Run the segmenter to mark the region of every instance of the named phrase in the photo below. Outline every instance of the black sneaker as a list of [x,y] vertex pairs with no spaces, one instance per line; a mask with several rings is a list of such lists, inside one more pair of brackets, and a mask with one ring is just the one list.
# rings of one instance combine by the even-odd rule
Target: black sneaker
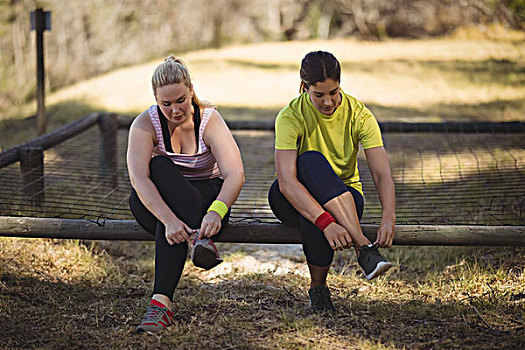
[[195,238],[191,252],[191,259],[195,266],[208,270],[218,265],[223,261],[219,256],[217,249],[214,244],[212,240],[208,238],[199,239]]
[[370,280],[382,274],[392,267],[392,264],[389,262],[379,253],[377,245],[371,245],[364,245],[359,248],[360,254],[358,258],[358,262],[366,278]]
[[314,288],[313,288],[308,291],[310,303],[310,308],[307,310],[310,312],[320,313],[325,312],[332,312],[337,311],[332,303],[329,288],[326,286],[319,286]]

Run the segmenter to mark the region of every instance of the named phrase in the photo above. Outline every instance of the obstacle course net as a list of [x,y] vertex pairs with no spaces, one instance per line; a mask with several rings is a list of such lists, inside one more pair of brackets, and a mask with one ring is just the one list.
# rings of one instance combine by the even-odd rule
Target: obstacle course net
[[[397,224],[509,225],[525,225],[525,139],[521,132],[438,132],[426,130],[419,132],[401,132],[384,130],[383,135],[396,187]],[[128,206],[130,187],[126,165],[127,129],[118,129],[117,166],[113,169],[112,182],[101,176],[100,163],[101,151],[99,130],[95,127],[91,128],[45,151],[43,175],[29,182],[23,181],[19,162],[0,168],[0,215],[51,218],[86,219],[95,221],[133,219]],[[231,222],[277,222],[268,205],[267,192],[275,177],[274,156],[274,133],[270,130],[234,130],[233,134],[240,147],[245,167],[246,182],[239,198],[232,208]],[[362,223],[377,224],[381,221],[381,206],[362,150],[360,150],[358,161],[365,194],[365,210]],[[34,183],[40,183],[40,190],[34,191]]]

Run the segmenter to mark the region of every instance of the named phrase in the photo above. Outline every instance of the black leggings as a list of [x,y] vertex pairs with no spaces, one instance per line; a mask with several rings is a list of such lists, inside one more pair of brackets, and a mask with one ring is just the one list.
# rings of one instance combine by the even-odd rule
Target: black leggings
[[[317,202],[322,205],[346,192],[350,192],[353,196],[359,221],[363,215],[364,199],[360,192],[350,186],[346,186],[343,182],[335,173],[327,160],[320,152],[314,151],[307,151],[299,156],[297,160],[297,175],[298,179],[307,189]],[[293,207],[279,190],[278,180],[275,180],[269,191],[269,203],[272,210],[276,217],[285,224],[299,229],[307,262],[315,266],[324,267],[332,263],[334,252],[330,246],[322,231],[312,223],[306,219]]]
[[[150,162],[150,176],[164,201],[176,215],[180,219],[193,229],[199,229],[202,219],[206,213],[207,209],[216,198],[221,188],[223,180],[218,178],[203,180],[187,180],[180,172],[177,166],[166,156],[156,156]],[[132,213],[137,221],[146,231],[155,236],[156,247],[155,262],[155,275],[154,294],[163,294],[172,299],[174,291],[180,279],[187,256],[188,246],[186,242],[170,245],[167,241],[165,235],[165,227],[141,202],[135,190],[132,190],[129,202]],[[229,211],[222,221],[221,231],[214,238],[221,234],[228,222],[229,216]]]

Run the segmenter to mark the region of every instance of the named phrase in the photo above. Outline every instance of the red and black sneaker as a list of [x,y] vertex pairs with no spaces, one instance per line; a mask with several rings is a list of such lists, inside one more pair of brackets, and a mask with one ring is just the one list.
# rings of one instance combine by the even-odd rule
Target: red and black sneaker
[[223,261],[220,257],[217,249],[212,240],[208,238],[199,239],[195,238],[191,252],[191,259],[195,266],[208,270],[218,265]]
[[146,314],[142,320],[141,324],[136,328],[135,333],[140,333],[147,332],[152,334],[160,331],[164,329],[173,324],[173,312],[166,306],[160,302],[154,299],[152,299],[147,309]]

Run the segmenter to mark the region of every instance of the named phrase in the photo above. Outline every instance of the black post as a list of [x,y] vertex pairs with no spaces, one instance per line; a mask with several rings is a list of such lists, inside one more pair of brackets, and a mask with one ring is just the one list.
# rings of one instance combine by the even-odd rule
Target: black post
[[43,205],[45,200],[44,183],[44,161],[43,163],[44,156],[42,147],[24,147],[19,150],[20,167],[23,181],[23,192],[28,203],[31,208],[41,208]]
[[44,12],[41,8],[37,8],[34,12],[31,12],[31,19],[32,29],[36,31],[36,57],[37,79],[36,93],[37,103],[37,131],[38,135],[42,135],[46,133],[47,122],[45,112],[45,82],[44,59],[44,30],[50,30],[50,12]]
[[102,180],[112,188],[116,188],[118,185],[117,162],[117,131],[118,127],[117,122],[117,114],[113,113],[105,113],[100,115],[98,120],[100,133],[99,175]]

